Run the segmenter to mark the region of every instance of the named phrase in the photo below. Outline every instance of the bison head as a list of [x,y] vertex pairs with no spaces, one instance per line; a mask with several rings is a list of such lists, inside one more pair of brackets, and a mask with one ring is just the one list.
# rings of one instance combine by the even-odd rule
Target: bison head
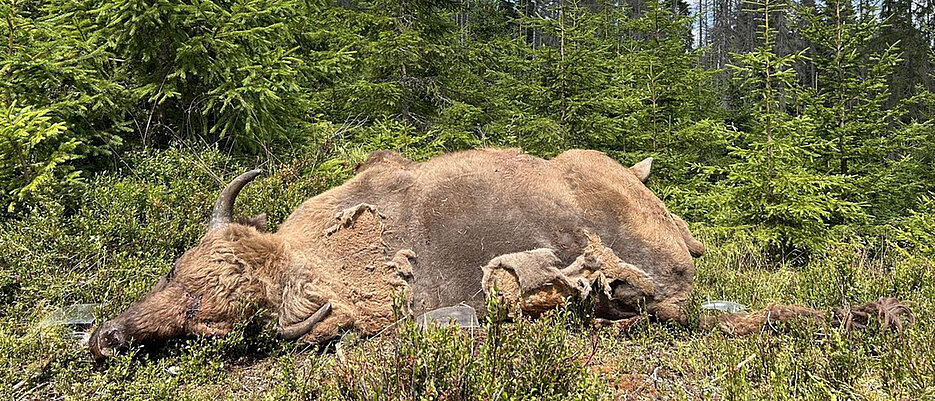
[[[253,170],[236,178],[223,190],[215,204],[207,232],[199,244],[182,255],[168,274],[159,281],[146,296],[130,305],[124,312],[100,325],[91,336],[89,343],[92,354],[98,360],[111,356],[114,350],[127,346],[130,341],[144,342],[188,335],[222,335],[228,333],[235,323],[250,315],[259,307],[275,307],[279,271],[278,267],[285,257],[284,242],[265,232],[266,217],[262,215],[252,219],[233,221],[231,217],[234,200],[243,187],[260,174],[261,170]],[[280,331],[285,336],[290,337],[304,334],[299,326]]]

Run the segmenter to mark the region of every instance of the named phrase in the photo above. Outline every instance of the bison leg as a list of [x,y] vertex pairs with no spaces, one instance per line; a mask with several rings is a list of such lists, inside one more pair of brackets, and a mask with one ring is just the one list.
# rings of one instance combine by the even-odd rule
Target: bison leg
[[[705,329],[717,328],[727,334],[740,336],[765,331],[780,331],[785,327],[781,323],[800,321],[823,325],[828,323],[829,317],[826,313],[812,308],[796,305],[770,304],[765,308],[756,312],[724,313],[713,315],[703,315],[700,322],[700,328]],[[907,306],[894,298],[882,298],[876,302],[871,302],[852,308],[836,308],[830,317],[832,326],[841,328],[846,331],[866,328],[870,323],[870,319],[877,318],[881,330],[901,331],[904,324],[914,322],[914,316]]]
[[798,321],[811,321],[816,323],[825,321],[826,317],[823,312],[810,308],[795,305],[769,304],[766,308],[752,313],[741,312],[737,313],[724,313],[714,316],[708,315],[702,316],[700,323],[701,329],[709,329],[716,327],[726,334],[741,336],[752,334],[765,330],[779,330],[777,324]]

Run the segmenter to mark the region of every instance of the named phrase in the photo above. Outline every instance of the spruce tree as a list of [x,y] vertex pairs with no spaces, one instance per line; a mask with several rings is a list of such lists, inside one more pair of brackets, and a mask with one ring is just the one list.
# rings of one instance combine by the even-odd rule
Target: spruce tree
[[726,186],[730,213],[719,217],[738,225],[752,227],[756,237],[771,248],[782,253],[794,249],[818,249],[830,237],[823,232],[832,224],[862,217],[863,212],[860,204],[843,199],[846,187],[843,177],[826,174],[811,169],[820,144],[812,136],[816,122],[807,115],[796,115],[790,105],[798,88],[793,63],[802,56],[802,52],[779,56],[774,49],[775,32],[769,19],[786,8],[785,2],[773,0],[750,2],[751,10],[758,15],[760,46],[754,51],[735,55],[736,63],[733,67],[740,87],[746,91],[746,103],[750,105],[752,120],[732,152],[736,162],[728,167],[727,178],[720,184]]
[[824,145],[817,148],[819,156],[815,168],[827,174],[837,175],[853,184],[847,194],[849,200],[868,204],[873,214],[883,217],[893,214],[893,208],[907,207],[906,203],[894,201],[888,192],[892,187],[879,184],[879,180],[889,174],[889,157],[894,155],[895,136],[891,132],[903,113],[902,107],[887,107],[891,95],[890,82],[901,60],[895,46],[877,48],[877,39],[884,26],[869,9],[857,14],[849,2],[834,0],[825,4],[822,9],[804,8],[799,11],[799,29],[811,44],[811,64],[817,79],[814,86],[803,88],[799,99],[800,107],[816,124],[815,141]]

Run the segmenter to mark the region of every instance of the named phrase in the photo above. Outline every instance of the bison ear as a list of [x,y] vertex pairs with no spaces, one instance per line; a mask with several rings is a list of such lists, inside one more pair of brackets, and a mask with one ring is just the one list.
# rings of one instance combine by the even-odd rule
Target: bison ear
[[650,174],[651,166],[653,161],[653,157],[649,157],[632,166],[630,169],[633,174],[644,183],[648,180]]
[[266,232],[267,222],[267,213],[263,213],[258,215],[251,218],[242,218],[237,222],[247,226],[251,226],[262,232]]

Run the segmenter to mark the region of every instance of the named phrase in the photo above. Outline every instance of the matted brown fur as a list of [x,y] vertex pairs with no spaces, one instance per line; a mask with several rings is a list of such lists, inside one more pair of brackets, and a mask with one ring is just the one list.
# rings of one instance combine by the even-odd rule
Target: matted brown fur
[[[706,329],[717,328],[727,334],[743,336],[763,331],[771,331],[780,330],[778,324],[799,320],[808,320],[814,323],[823,324],[829,324],[827,313],[814,309],[797,305],[769,304],[765,309],[749,313],[721,313],[714,315],[703,315],[700,322],[700,327]],[[877,301],[867,303],[855,307],[835,309],[830,322],[832,326],[842,328],[847,331],[866,328],[876,319],[881,330],[890,330],[901,331],[905,324],[914,322],[914,316],[907,306],[894,298],[881,298]]]
[[551,249],[538,249],[498,256],[483,267],[482,287],[487,297],[497,295],[509,308],[510,314],[514,317],[522,313],[537,315],[561,305],[566,298],[580,298],[587,289],[569,280],[558,268],[560,261]]
[[393,308],[395,298],[399,298],[404,306],[411,297],[411,291],[405,279],[412,275],[405,252],[392,260],[388,260],[382,238],[384,226],[378,211],[365,204],[351,210],[352,216],[348,223],[346,213],[337,217],[338,228],[328,232],[324,239],[324,253],[321,257],[331,262],[316,266],[315,272],[317,277],[307,290],[323,300],[308,311],[315,311],[326,300],[332,304],[331,316],[312,330],[303,340],[314,342],[335,336],[339,330],[352,328],[364,335],[373,335],[395,322]]
[[[392,152],[380,152],[367,161],[351,181],[304,202],[280,228],[279,234],[289,240],[294,248],[314,253],[320,246],[318,233],[329,226],[333,213],[362,203],[372,204],[385,215],[387,255],[403,249],[412,249],[418,255],[413,261],[413,310],[418,312],[463,302],[483,311],[482,267],[498,256],[537,249],[553,249],[562,266],[571,265],[588,244],[587,232],[598,236],[619,258],[641,269],[650,277],[655,290],[649,301],[660,318],[681,320],[685,317],[680,306],[691,292],[694,269],[691,254],[703,251],[678,217],[668,212],[663,204],[631,171],[600,152],[576,150],[563,153],[552,160],[544,160],[513,149],[485,149],[443,155],[422,163],[413,163]],[[639,305],[628,305],[634,312]]]
[[848,307],[836,308],[833,313],[833,325],[842,327],[846,330],[863,329],[869,327],[875,319],[882,330],[892,330],[901,331],[905,324],[915,322],[915,316],[909,307],[895,298],[889,297],[881,297],[878,301],[870,302],[854,307]]
[[251,226],[233,224],[209,232],[196,247],[182,255],[167,276],[160,280],[146,296],[130,305],[121,315],[106,323],[115,324],[130,332],[135,339],[168,338],[190,333],[215,335],[227,334],[235,323],[258,308],[278,308],[281,303],[282,266],[288,259],[284,243],[274,235],[262,232]]
[[[570,150],[548,161],[513,149],[481,149],[443,155],[418,164],[394,152],[375,152],[350,181],[305,201],[274,233],[263,232],[264,218],[213,225],[199,245],[182,255],[175,269],[146,296],[121,315],[103,324],[91,339],[102,348],[126,343],[124,336],[139,340],[172,337],[190,333],[225,334],[235,322],[260,307],[270,311],[280,327],[297,327],[330,303],[332,309],[303,339],[316,342],[350,328],[369,335],[392,323],[393,299],[398,293],[416,313],[462,302],[484,311],[483,267],[499,256],[541,249],[553,251],[556,267],[577,286],[581,279],[595,284],[595,271],[608,278],[602,282],[598,316],[612,319],[629,316],[642,308],[662,319],[685,320],[682,306],[691,292],[694,275],[693,256],[700,255],[704,247],[691,236],[685,223],[668,209],[644,184],[651,161],[642,162],[633,170],[596,151]],[[528,302],[546,307],[555,303],[566,291],[528,293]],[[595,259],[607,265],[594,270]]]
[[769,304],[765,309],[749,313],[722,313],[715,316],[707,315],[702,317],[700,327],[708,329],[712,328],[716,325],[718,329],[727,334],[742,336],[752,334],[764,330],[775,329],[777,324],[786,323],[797,320],[811,320],[815,322],[824,322],[827,318],[823,312],[810,308],[795,305]]

